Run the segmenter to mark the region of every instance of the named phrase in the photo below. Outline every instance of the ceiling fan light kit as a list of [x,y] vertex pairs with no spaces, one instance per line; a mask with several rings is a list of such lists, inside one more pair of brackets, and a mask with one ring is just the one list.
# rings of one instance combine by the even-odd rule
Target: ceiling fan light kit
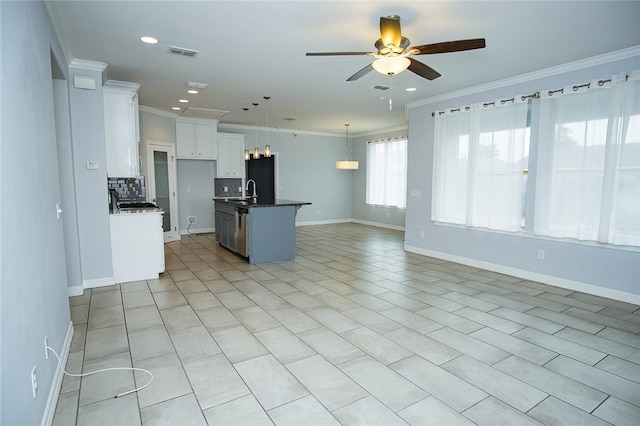
[[377,71],[382,74],[389,75],[393,75],[398,74],[408,68],[411,62],[408,58],[400,56],[389,56],[376,59],[372,64],[373,68]]

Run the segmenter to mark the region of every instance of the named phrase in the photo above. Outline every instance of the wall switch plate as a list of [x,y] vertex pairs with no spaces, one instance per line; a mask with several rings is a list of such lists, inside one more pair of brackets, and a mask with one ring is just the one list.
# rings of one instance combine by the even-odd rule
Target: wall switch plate
[[99,168],[99,162],[97,161],[87,161],[86,164],[86,168],[89,170],[98,170]]

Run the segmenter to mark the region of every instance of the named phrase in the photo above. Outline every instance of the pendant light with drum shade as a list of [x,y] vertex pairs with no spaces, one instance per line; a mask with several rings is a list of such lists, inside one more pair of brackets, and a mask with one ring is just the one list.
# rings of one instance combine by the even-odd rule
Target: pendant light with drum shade
[[357,170],[359,165],[358,161],[349,160],[348,156],[349,152],[349,135],[348,130],[350,124],[345,124],[346,132],[346,142],[345,140],[346,148],[346,156],[345,160],[336,162],[336,169],[345,170]]

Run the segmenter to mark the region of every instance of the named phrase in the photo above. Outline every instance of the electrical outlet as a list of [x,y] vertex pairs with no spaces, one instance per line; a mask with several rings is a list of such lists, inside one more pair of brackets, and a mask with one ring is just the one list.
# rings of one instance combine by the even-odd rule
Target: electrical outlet
[[545,251],[541,249],[538,249],[537,255],[537,259],[540,260],[544,260],[545,258]]
[[195,224],[196,222],[196,216],[188,216],[187,218],[187,222],[190,224]]
[[45,359],[49,359],[48,342],[48,336],[45,336],[44,340],[45,354]]
[[425,235],[423,230],[421,230],[420,233],[420,238],[424,238],[424,234]]
[[36,366],[33,366],[32,370],[31,371],[31,378],[32,390],[33,398],[36,398],[37,391],[38,387],[37,378],[37,373]]

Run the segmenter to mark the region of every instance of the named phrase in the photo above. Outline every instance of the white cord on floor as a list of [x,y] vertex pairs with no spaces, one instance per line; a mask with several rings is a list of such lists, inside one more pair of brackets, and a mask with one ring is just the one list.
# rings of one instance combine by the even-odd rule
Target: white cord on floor
[[137,392],[145,388],[150,385],[154,378],[153,374],[149,371],[145,369],[132,367],[117,367],[107,368],[85,373],[80,373],[76,374],[67,372],[61,364],[60,358],[57,352],[52,348],[46,345],[46,349],[51,351],[57,358],[59,367],[62,369],[63,373],[69,376],[76,377],[82,377],[91,375],[102,372],[118,370],[124,370],[139,371],[147,373],[151,376],[149,382],[142,386],[116,395],[115,394],[114,398],[118,398],[127,395],[131,393]]

